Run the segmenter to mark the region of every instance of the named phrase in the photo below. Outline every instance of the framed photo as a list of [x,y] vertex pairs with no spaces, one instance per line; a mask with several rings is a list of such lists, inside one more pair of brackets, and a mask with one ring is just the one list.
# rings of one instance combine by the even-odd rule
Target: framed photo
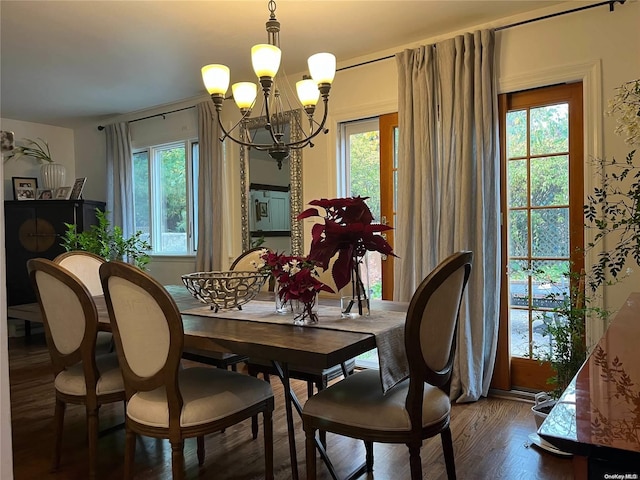
[[69,199],[71,194],[72,189],[71,185],[66,187],[60,187],[55,190],[55,195],[54,199],[59,200],[67,200]]
[[77,178],[75,181],[71,192],[70,199],[80,199],[81,197],[82,191],[86,181],[86,177],[81,177],[83,178]]
[[54,199],[55,190],[51,189],[38,189],[37,192],[37,199],[40,200],[49,200]]
[[14,196],[14,200],[35,200],[37,192],[37,178],[33,177],[12,177]]

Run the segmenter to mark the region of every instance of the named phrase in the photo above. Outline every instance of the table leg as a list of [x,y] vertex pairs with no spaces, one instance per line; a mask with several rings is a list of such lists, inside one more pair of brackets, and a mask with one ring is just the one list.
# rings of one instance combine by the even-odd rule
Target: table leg
[[292,480],[298,480],[297,455],[295,440],[295,436],[293,415],[293,411],[292,407],[294,395],[290,386],[290,380],[288,368],[288,363],[283,363],[281,367],[277,362],[273,362],[279,377],[280,377],[283,384],[288,433],[291,462],[292,476]]

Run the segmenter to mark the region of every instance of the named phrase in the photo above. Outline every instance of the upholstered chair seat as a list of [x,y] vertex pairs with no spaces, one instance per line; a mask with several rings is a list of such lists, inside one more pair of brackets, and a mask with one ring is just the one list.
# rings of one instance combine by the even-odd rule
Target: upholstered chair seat
[[[96,363],[97,369],[100,375],[96,385],[96,395],[104,395],[124,391],[124,385],[116,354],[115,352],[96,356]],[[59,373],[55,378],[54,382],[56,390],[62,393],[69,395],[84,396],[87,392],[82,361]]]
[[[273,395],[269,384],[246,375],[240,375],[221,369],[195,367],[182,370],[179,375],[179,388],[182,395],[183,404],[180,416],[180,427],[189,427],[205,424],[242,411],[257,403],[266,401]],[[165,428],[169,428],[169,411],[165,386],[163,386],[151,391],[135,393],[129,400],[127,410],[128,417],[138,423],[151,426]]]
[[[309,417],[321,418],[325,420],[358,429],[363,428],[385,432],[409,432],[412,426],[411,420],[405,407],[409,385],[408,379],[401,382],[384,394],[379,372],[375,370],[366,370],[350,376],[331,387],[318,393],[309,399],[305,405],[305,415]],[[426,427],[440,423],[449,416],[451,407],[448,395],[438,388],[427,384],[423,393],[422,416],[422,426]]]

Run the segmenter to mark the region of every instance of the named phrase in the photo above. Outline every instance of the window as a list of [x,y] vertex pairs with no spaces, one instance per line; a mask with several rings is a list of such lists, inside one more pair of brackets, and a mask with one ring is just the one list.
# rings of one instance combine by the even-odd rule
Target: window
[[198,143],[194,139],[166,144],[153,146],[133,151],[134,205],[135,229],[143,232],[143,237],[152,245],[152,255],[192,255],[195,251],[195,232],[197,232],[197,211]]

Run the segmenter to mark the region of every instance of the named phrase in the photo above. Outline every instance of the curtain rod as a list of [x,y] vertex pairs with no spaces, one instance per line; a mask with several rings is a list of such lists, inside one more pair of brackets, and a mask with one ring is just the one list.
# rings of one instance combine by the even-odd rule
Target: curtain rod
[[[127,123],[132,123],[140,121],[158,117],[163,117],[164,119],[166,115],[186,110],[193,108],[195,108],[195,105],[187,107],[186,107],[169,111],[148,116],[128,121]],[[100,131],[104,130],[105,126],[101,125],[96,128]]]
[[[607,5],[609,6],[609,11],[613,13],[616,3],[623,4],[627,1],[625,0],[609,0],[580,7],[531,19],[495,28],[494,31],[498,31],[551,18],[560,16],[571,13]],[[339,68],[335,71],[341,71],[377,62],[394,58],[395,54],[383,57],[348,66]]]
[[[497,31],[503,30],[543,20],[581,11],[606,5],[610,6],[608,11],[613,12],[615,9],[615,4],[618,3],[622,6],[627,0],[608,0],[580,7],[539,17],[495,28],[494,30]],[[394,58],[396,55],[389,55],[387,56],[336,69],[337,72],[377,62]],[[166,112],[128,121],[130,123],[157,117],[165,117],[165,115],[189,109],[196,106],[191,106]],[[104,130],[104,126],[101,125],[97,127],[100,131]]]

